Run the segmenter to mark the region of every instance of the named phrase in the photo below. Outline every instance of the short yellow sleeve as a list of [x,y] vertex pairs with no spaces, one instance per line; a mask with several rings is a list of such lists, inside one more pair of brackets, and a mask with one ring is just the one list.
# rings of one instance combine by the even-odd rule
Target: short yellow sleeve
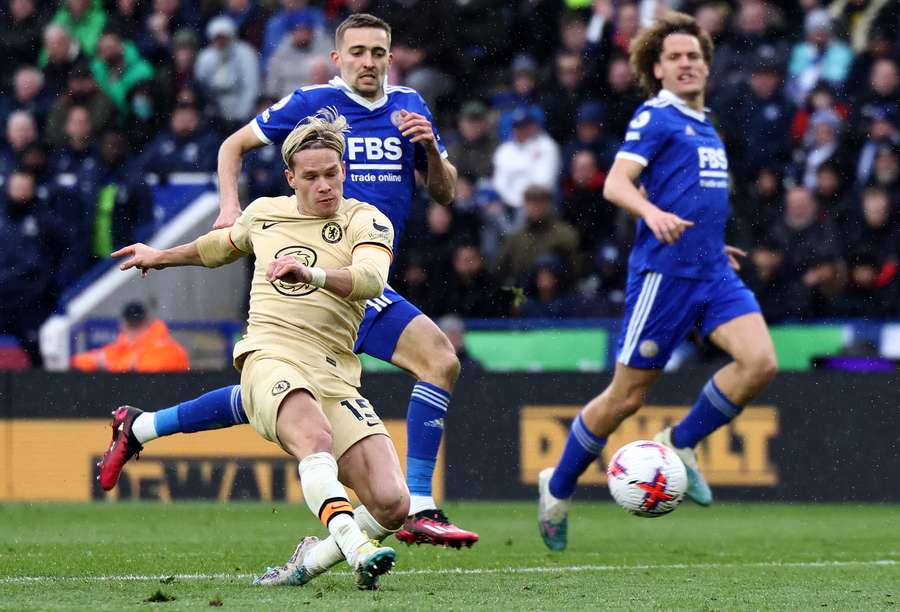
[[351,243],[351,248],[370,247],[384,250],[393,258],[394,229],[389,219],[382,213],[373,207],[368,206],[355,213],[348,227],[348,233]]
[[249,215],[243,213],[232,227],[214,230],[197,239],[197,247],[201,260],[206,267],[214,268],[234,261],[253,252],[249,229]]

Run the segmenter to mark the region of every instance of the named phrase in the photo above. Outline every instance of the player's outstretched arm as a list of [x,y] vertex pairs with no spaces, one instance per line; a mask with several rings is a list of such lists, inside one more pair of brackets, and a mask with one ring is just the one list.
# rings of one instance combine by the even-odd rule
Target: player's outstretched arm
[[615,160],[604,186],[603,195],[608,201],[632,214],[641,218],[659,241],[670,245],[675,244],[687,228],[694,226],[694,222],[682,219],[676,215],[662,210],[648,200],[635,184],[644,167],[638,162],[620,157]]
[[241,213],[241,208],[238,193],[238,180],[242,167],[243,156],[250,151],[265,145],[256,135],[248,124],[238,130],[225,139],[219,149],[217,165],[218,185],[220,200],[220,212],[213,225],[214,229],[218,229],[232,226]]
[[127,246],[112,253],[111,256],[115,258],[125,258],[120,265],[121,271],[137,268],[140,272],[142,277],[146,277],[151,269],[161,269],[172,267],[193,265],[202,266],[203,264],[195,240],[194,242],[163,250],[154,248],[142,243],[138,243]]

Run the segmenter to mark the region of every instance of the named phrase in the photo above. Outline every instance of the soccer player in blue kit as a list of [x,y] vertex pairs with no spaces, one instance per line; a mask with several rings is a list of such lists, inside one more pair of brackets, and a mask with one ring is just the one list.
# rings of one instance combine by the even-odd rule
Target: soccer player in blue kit
[[[391,220],[397,237],[401,234],[409,214],[417,171],[424,172],[430,196],[439,203],[449,204],[455,192],[456,170],[448,160],[426,103],[417,92],[409,88],[385,86],[385,76],[392,57],[390,53],[391,28],[385,21],[368,14],[353,14],[337,27],[332,58],[341,74],[326,85],[302,87],[267,109],[223,142],[218,159],[220,210],[214,228],[230,227],[241,213],[237,185],[243,156],[252,149],[282,142],[299,122],[328,108],[347,118],[351,130],[347,137],[345,196],[373,204]],[[416,377],[407,412],[407,482],[411,495],[410,517],[396,536],[403,541],[453,546],[472,545],[479,536],[452,524],[432,499],[432,480],[451,393],[459,373],[459,363],[452,345],[440,329],[422,312],[388,287],[381,297],[369,300],[354,350],[391,362]],[[124,406],[113,413],[113,441],[100,463],[100,484],[107,491],[115,486],[123,466],[146,442],[161,436],[220,428],[246,422],[238,386],[218,389],[197,398],[153,413]]]
[[[591,400],[574,420],[558,466],[541,471],[539,478],[539,530],[546,545],[554,551],[566,548],[568,510],[579,476],[596,460],[611,433],[628,417],[638,410],[674,350],[695,326],[734,359],[707,382],[691,410],[678,424],[659,433],[655,440],[672,448],[685,463],[689,481],[687,495],[703,506],[711,504],[713,495],[698,468],[694,447],[711,433],[732,420],[775,376],[777,367],[773,344],[755,297],[736,274],[738,249],[725,246],[724,237],[728,206],[728,163],[723,144],[704,111],[704,96],[712,58],[713,42],[689,15],[670,11],[631,42],[631,65],[652,97],[636,110],[604,188],[604,198],[639,218],[635,241],[629,261],[623,331],[620,337],[613,380],[600,395]],[[635,185],[639,178],[644,191]]]

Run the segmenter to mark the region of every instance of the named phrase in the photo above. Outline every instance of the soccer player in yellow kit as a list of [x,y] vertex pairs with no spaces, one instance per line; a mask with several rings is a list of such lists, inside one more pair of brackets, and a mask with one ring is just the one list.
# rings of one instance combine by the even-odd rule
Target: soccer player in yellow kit
[[[382,295],[392,256],[393,228],[386,216],[369,204],[343,197],[345,118],[321,116],[310,117],[289,135],[282,146],[286,178],[296,194],[289,197],[261,198],[253,202],[232,227],[212,231],[190,243],[162,251],[137,243],[112,254],[125,259],[120,269],[137,268],[144,276],[152,269],[190,265],[216,267],[252,254],[256,255],[247,332],[234,348],[234,365],[241,373],[241,397],[250,422],[260,435],[277,444],[298,460],[301,485],[308,507],[329,530],[331,537],[320,543],[316,537],[303,539],[287,566],[270,569],[256,584],[304,584],[344,557],[355,571],[359,588],[375,588],[378,576],[391,570],[396,552],[378,543],[401,526],[409,510],[409,494],[393,444],[375,410],[359,393],[361,365],[352,349],[367,300]],[[338,474],[357,494],[363,504],[354,512]]]

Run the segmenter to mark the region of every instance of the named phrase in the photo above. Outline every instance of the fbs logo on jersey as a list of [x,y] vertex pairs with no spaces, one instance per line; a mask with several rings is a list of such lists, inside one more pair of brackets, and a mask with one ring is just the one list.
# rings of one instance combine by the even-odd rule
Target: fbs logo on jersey
[[328,222],[323,226],[322,233],[322,237],[324,241],[330,244],[334,244],[340,241],[343,236],[343,231],[340,225],[334,222]]

